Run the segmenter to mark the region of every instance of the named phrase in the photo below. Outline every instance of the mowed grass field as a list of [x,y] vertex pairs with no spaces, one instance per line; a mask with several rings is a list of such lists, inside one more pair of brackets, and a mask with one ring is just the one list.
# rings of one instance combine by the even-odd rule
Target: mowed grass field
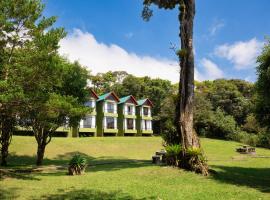
[[[26,137],[14,136],[10,150],[9,167],[1,169],[2,173],[0,180],[0,199],[92,199],[96,200],[107,199],[160,199],[164,200],[185,199],[227,200],[232,199],[270,199],[270,150],[256,148],[257,152],[256,156],[237,154],[234,149],[241,144],[233,142],[209,139],[201,139],[204,150],[209,161],[210,168],[216,172],[207,177],[170,167],[151,165],[151,157],[155,151],[162,148],[162,140],[158,137],[117,137],[95,138],[54,138],[47,147],[43,170],[33,172],[25,170],[34,167],[36,147],[36,143],[34,137]],[[85,175],[80,176],[67,176],[66,166],[70,158],[77,153],[83,154],[90,162]]]

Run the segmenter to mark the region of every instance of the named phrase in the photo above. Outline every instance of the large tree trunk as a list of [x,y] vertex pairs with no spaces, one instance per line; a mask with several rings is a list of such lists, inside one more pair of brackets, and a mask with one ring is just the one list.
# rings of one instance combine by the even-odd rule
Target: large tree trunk
[[[183,156],[184,160],[183,165],[184,168],[193,169],[193,167],[187,154],[188,149],[196,148],[200,148],[200,143],[199,139],[197,135],[193,129],[193,113],[194,91],[194,64],[193,41],[193,24],[195,13],[195,0],[182,0],[179,8],[181,13],[179,15],[180,27],[181,49],[178,53],[180,60],[180,65],[181,69],[180,73],[179,92],[179,97],[180,101],[177,107],[177,113],[179,121],[178,130],[180,132],[183,151]],[[207,167],[205,163],[199,163],[202,169],[198,169],[204,174],[207,175]]]
[[199,140],[196,134],[193,130],[193,112],[194,90],[194,65],[193,42],[193,23],[195,12],[195,0],[183,0],[183,4],[179,6],[181,8],[179,17],[181,24],[180,28],[181,46],[181,51],[179,52],[180,56],[180,65],[181,69],[180,76],[179,88],[180,100],[180,104],[179,108],[180,112],[179,125],[182,137],[182,143],[184,150],[185,150],[191,147],[195,147],[199,148],[200,146]]

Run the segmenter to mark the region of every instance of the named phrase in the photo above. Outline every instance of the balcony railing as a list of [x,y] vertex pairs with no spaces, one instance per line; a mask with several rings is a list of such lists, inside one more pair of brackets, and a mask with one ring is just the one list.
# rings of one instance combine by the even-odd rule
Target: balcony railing
[[142,128],[142,130],[146,130],[149,131],[147,130],[152,131],[152,128]]
[[135,115],[135,112],[131,111],[125,111],[124,114],[127,115]]
[[107,113],[116,113],[116,110],[114,109],[105,109],[104,112]]
[[84,124],[80,127],[83,128],[95,128],[94,124]]
[[127,128],[129,130],[133,130],[134,128],[134,126],[132,125],[128,125]]
[[103,128],[108,129],[115,129],[117,128],[113,125],[107,124],[107,126]]

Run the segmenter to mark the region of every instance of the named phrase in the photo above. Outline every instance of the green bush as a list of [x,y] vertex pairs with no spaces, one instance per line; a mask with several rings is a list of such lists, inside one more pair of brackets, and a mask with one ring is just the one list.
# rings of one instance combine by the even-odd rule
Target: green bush
[[259,136],[255,134],[245,132],[245,131],[238,130],[238,131],[234,133],[229,135],[229,139],[239,142],[252,146],[259,146],[260,140]]
[[258,135],[259,140],[258,141],[258,146],[268,148],[270,148],[270,133],[266,131],[262,131],[264,132],[260,132]]
[[181,145],[174,144],[176,145],[169,145],[165,147],[167,153],[166,154],[166,161],[168,165],[177,166],[178,166],[180,156],[182,149]]
[[201,136],[213,138],[217,138],[228,139],[229,135],[234,133],[237,129],[237,125],[233,117],[229,115],[226,115],[222,110],[218,108],[216,111],[207,111],[207,113],[202,117],[195,118],[194,122],[195,129],[197,133]]
[[87,162],[86,158],[85,158],[80,155],[76,155],[70,160],[69,165],[68,172],[69,170],[69,175],[79,175],[84,173],[85,169],[87,166]]
[[[185,159],[184,157],[182,161],[182,165],[186,165],[183,167],[187,169],[189,168],[193,171],[197,173],[206,174],[208,174],[208,168],[206,163],[207,161],[206,157],[204,155],[203,151],[199,148],[189,148],[188,150],[187,148]],[[181,166],[181,163],[180,164]]]
[[163,145],[165,146],[169,145],[178,144],[180,143],[180,137],[177,133],[176,128],[172,122],[167,122],[166,124],[166,128],[161,135],[162,138],[165,144]]

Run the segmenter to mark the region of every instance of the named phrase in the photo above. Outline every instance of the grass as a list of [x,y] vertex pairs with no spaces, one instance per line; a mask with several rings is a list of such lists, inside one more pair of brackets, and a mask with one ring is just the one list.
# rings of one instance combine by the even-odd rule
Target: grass
[[[257,148],[257,157],[245,155],[241,155],[235,152],[235,148],[240,145],[239,143],[219,140],[207,139],[202,139],[202,144],[208,159],[210,167],[217,172],[209,177],[204,177],[193,173],[169,167],[152,165],[150,161],[152,154],[157,150],[162,148],[160,137],[118,137],[96,138],[54,138],[47,148],[43,171],[31,173],[18,173],[24,171],[14,171],[15,170],[32,168],[35,161],[36,144],[33,137],[25,137],[15,136],[10,149],[9,168],[13,171],[5,173],[0,180],[0,199],[91,199],[95,200],[106,199],[166,199],[170,200],[177,199],[247,199],[270,199],[270,150],[262,149]],[[83,154],[89,161],[90,167],[87,168],[87,173],[82,176],[67,176],[65,167],[72,156],[77,153]]]

